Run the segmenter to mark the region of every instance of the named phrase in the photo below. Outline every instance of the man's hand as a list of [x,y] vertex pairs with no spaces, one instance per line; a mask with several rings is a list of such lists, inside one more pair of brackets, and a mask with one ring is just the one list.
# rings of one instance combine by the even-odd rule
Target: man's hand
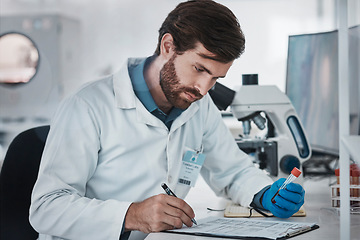
[[156,232],[177,228],[181,228],[184,224],[189,227],[191,227],[193,223],[190,219],[195,217],[194,211],[192,209],[185,201],[179,198],[174,197],[163,194],[160,194],[141,201],[143,202],[132,203],[128,209],[125,219],[125,231],[134,230],[138,230],[145,233]]
[[284,178],[281,178],[275,182],[271,186],[271,188],[266,191],[263,196],[262,200],[262,204],[265,209],[270,211],[276,216],[282,218],[286,218],[290,217],[299,210],[304,203],[304,198],[305,192],[301,185],[295,183],[291,183],[287,185],[285,189],[280,190],[278,195],[275,198],[276,203],[272,203],[271,200],[281,186],[285,180]]

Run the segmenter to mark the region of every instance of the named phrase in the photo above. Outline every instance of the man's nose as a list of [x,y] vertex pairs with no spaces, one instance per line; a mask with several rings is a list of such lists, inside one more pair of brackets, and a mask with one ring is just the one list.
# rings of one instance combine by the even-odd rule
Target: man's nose
[[207,93],[213,86],[214,85],[212,79],[209,79],[209,77],[204,77],[199,79],[198,79],[195,85],[195,87],[199,92],[202,96],[206,95]]

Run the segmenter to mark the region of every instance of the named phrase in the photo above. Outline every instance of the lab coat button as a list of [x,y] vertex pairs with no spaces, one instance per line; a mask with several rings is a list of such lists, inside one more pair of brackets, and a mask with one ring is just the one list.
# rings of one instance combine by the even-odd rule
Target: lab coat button
[[168,176],[168,183],[171,183],[172,181],[172,176]]

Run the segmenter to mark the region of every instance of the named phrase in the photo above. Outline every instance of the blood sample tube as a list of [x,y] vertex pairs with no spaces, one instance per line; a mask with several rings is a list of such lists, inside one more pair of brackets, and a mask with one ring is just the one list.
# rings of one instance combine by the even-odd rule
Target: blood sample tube
[[274,196],[272,197],[271,201],[272,203],[276,203],[275,198],[279,193],[280,190],[286,188],[287,185],[292,182],[298,177],[300,176],[301,172],[298,168],[294,167],[292,171],[291,172],[291,173],[285,181],[281,186]]
[[[360,196],[360,191],[358,187],[359,187],[360,183],[359,178],[360,174],[360,170],[357,166],[354,170],[353,168],[353,184],[354,184],[356,188],[354,190],[354,197],[359,198]],[[358,207],[360,202],[358,199],[357,201],[357,205]]]
[[[354,197],[354,190],[353,186],[354,182],[353,173],[353,167],[351,164],[350,169],[350,198],[353,197]],[[350,202],[350,206],[353,206],[354,202],[354,201],[351,200]]]
[[337,184],[340,184],[340,169],[338,168],[339,169],[335,169],[335,175],[337,179]]

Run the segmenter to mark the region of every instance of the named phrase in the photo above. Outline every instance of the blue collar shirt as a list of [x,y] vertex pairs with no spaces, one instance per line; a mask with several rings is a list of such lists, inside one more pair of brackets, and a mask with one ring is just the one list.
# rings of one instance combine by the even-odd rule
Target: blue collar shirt
[[178,109],[180,108],[173,107],[169,114],[165,114],[156,104],[150,92],[144,77],[144,71],[145,65],[151,61],[151,57],[143,60],[140,64],[128,68],[132,84],[135,94],[145,107],[148,111],[158,118],[166,125],[169,130],[173,122],[184,110]]

